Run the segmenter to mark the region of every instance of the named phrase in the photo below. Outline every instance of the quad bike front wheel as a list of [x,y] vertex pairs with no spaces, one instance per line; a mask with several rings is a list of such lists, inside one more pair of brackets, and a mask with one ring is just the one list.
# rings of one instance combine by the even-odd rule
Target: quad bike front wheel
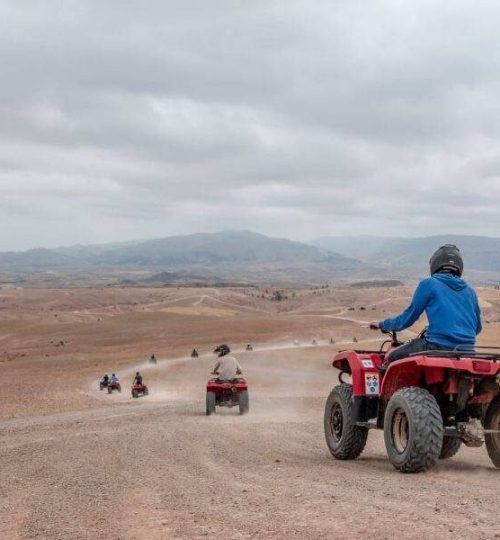
[[108,386],[108,394],[111,394],[112,392],[112,388]]
[[337,386],[333,389],[328,397],[325,407],[324,418],[324,428],[326,443],[331,453],[336,459],[347,460],[357,458],[362,452],[366,444],[368,433],[368,429],[364,427],[356,426],[353,416],[352,405],[352,386],[347,384],[342,384]]
[[134,398],[138,398],[138,392],[134,390],[132,392],[132,397]]
[[143,394],[146,396],[149,394],[149,391],[147,387],[145,387],[144,390]]
[[395,468],[401,472],[408,473],[422,472],[434,466],[442,452],[444,428],[441,413],[436,399],[425,389],[414,387],[399,389],[391,398],[386,409],[384,424],[384,440],[389,459]]
[[[487,430],[491,430],[500,431],[500,396],[497,396],[490,404],[486,412],[484,427]],[[500,433],[486,433],[485,437],[485,441],[488,454],[494,466],[500,468]]]
[[214,414],[216,411],[216,397],[214,392],[207,391],[206,396],[206,415],[208,416]]
[[239,409],[240,415],[242,415],[248,413],[249,409],[249,395],[247,390],[245,390],[239,393]]

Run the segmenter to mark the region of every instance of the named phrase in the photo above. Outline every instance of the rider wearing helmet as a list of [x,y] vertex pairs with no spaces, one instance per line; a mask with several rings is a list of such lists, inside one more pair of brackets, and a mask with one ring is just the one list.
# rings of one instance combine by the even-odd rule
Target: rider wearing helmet
[[118,377],[114,374],[116,373],[112,373],[110,380],[111,383],[114,383],[119,382]]
[[142,376],[139,371],[137,373],[136,371],[135,377],[133,383],[133,384],[142,385]]
[[224,344],[217,347],[214,351],[214,353],[219,355],[219,359],[212,373],[217,376],[218,379],[222,381],[231,381],[237,378],[237,376],[242,374],[241,368],[237,360],[233,357],[227,355],[230,353],[230,349],[228,345]]
[[458,350],[466,352],[474,351],[476,337],[482,330],[479,304],[476,293],[461,277],[463,270],[463,261],[459,250],[455,245],[447,244],[438,249],[429,260],[431,277],[421,280],[407,309],[397,317],[371,323],[371,328],[379,328],[383,331],[401,331],[413,325],[424,311],[427,315],[428,325],[425,336],[414,339],[395,349],[386,358],[386,364],[406,357],[411,354],[429,350]]

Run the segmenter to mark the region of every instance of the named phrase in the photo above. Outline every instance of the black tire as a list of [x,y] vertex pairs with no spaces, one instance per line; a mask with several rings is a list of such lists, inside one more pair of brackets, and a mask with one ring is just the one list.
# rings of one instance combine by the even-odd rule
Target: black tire
[[[497,396],[489,405],[485,415],[484,428],[487,430],[493,429],[494,430],[500,430],[500,396]],[[490,458],[495,467],[500,468],[500,433],[492,434],[486,433],[485,438],[487,451]]]
[[149,391],[147,387],[145,387],[144,390],[143,394],[146,396],[149,394]]
[[108,394],[111,394],[112,392],[112,388],[108,386]]
[[341,384],[332,389],[329,395],[325,406],[324,419],[324,428],[326,443],[331,453],[336,459],[345,460],[356,459],[362,452],[366,444],[368,433],[368,429],[363,427],[356,426],[354,421],[352,409],[352,386],[347,384]]
[[117,389],[119,393],[120,391],[121,393],[121,385],[118,385]]
[[214,414],[216,411],[216,397],[214,392],[207,391],[206,396],[206,415],[208,416]]
[[439,459],[448,459],[456,455],[460,448],[462,444],[462,440],[456,437],[443,437],[443,443],[440,455],[439,454]]
[[239,393],[239,409],[240,415],[247,414],[249,411],[249,395],[247,390],[245,390]]
[[442,451],[444,431],[442,416],[436,399],[425,389],[414,387],[399,389],[391,398],[385,411],[384,430],[384,438],[389,459],[395,468],[401,472],[408,473],[422,472],[434,466]]
[[132,391],[132,397],[134,398],[138,398],[138,394],[137,391],[133,390],[135,391]]
[[101,392],[103,389],[103,385],[101,384],[99,384],[99,388]]

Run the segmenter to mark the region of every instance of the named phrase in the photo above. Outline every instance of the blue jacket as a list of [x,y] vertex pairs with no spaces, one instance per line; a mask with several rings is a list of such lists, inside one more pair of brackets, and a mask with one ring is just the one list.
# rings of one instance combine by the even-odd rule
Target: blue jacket
[[408,308],[398,316],[380,321],[379,325],[382,330],[395,331],[401,331],[413,325],[425,310],[429,324],[426,335],[426,339],[430,345],[435,345],[441,348],[453,349],[457,346],[460,350],[469,351],[474,350],[476,336],[482,330],[479,304],[475,291],[464,280],[450,273],[438,273],[421,281],[416,290]]

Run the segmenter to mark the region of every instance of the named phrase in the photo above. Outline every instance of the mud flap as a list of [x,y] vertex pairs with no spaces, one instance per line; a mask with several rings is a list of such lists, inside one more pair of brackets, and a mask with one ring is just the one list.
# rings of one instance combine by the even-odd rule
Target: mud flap
[[377,419],[378,415],[379,401],[379,396],[353,396],[353,415],[355,423],[366,423],[372,420]]

